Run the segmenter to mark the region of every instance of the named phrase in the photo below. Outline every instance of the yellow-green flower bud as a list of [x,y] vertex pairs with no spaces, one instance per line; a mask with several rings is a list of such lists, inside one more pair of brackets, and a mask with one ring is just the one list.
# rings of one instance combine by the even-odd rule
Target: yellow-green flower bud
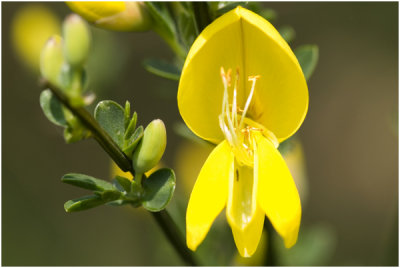
[[40,57],[40,70],[42,76],[53,84],[60,87],[61,86],[60,79],[61,70],[63,65],[64,60],[63,55],[63,41],[61,37],[57,35],[52,36],[46,43],[42,50]]
[[110,2],[94,2],[91,1],[87,2],[67,2],[67,4],[73,12],[77,13],[90,22],[101,28],[116,31],[145,31],[150,29],[152,25],[152,19],[144,3],[140,2],[124,2],[120,1]]
[[161,158],[165,150],[166,146],[166,131],[165,126],[162,120],[156,119],[149,124],[144,131],[144,135],[140,143],[132,156],[133,166],[134,169],[137,174],[142,174],[157,165]]
[[86,60],[90,47],[90,32],[87,23],[79,16],[75,14],[70,14],[65,20],[63,26],[63,35],[65,44],[64,49],[65,58],[70,65],[74,67],[82,66]]

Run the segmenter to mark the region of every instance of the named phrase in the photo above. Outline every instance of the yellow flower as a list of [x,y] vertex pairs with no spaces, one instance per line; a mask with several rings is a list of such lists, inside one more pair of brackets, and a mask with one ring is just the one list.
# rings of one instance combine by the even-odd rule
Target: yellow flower
[[271,24],[261,17],[239,6],[216,20],[205,29],[196,40],[190,50],[184,65],[178,91],[178,106],[183,119],[190,129],[199,136],[218,145],[209,156],[201,170],[190,197],[186,217],[187,246],[194,251],[205,237],[218,214],[226,207],[226,216],[232,230],[235,242],[240,254],[247,257],[252,255],[256,249],[262,233],[265,214],[283,239],[286,247],[290,247],[296,244],[301,216],[301,207],[299,195],[289,170],[277,148],[280,143],[295,133],[305,118],[308,106],[308,91],[305,79],[298,61],[288,45]]
[[90,1],[86,2],[67,2],[67,4],[71,10],[80,15],[90,22],[101,28],[117,31],[145,31],[150,29],[152,20],[143,3],[141,2],[131,2],[115,1],[105,2]]

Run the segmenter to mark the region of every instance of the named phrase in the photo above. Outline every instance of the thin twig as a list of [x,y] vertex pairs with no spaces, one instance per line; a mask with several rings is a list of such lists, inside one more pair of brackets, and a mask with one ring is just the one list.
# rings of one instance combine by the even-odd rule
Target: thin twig
[[[131,172],[134,176],[134,170],[131,161],[121,150],[108,134],[97,122],[89,112],[83,107],[76,107],[72,105],[68,97],[58,88],[45,80],[40,81],[42,89],[50,89],[60,102],[68,108],[91,132],[94,138],[122,170]],[[176,250],[182,259],[188,264],[193,266],[197,265],[192,252],[187,248],[181,233],[173,220],[167,210],[165,210],[158,212],[152,212],[152,214],[164,233]]]

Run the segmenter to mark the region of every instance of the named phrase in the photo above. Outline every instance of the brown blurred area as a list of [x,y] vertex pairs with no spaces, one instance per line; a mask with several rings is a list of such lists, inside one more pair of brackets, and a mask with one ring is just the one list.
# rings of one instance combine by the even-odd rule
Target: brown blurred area
[[[309,195],[303,211],[303,224],[324,223],[332,227],[336,236],[336,249],[328,265],[398,265],[398,2],[312,3],[271,2],[262,4],[273,9],[279,14],[275,26],[290,25],[296,30],[296,38],[290,47],[295,48],[303,44],[316,44],[319,48],[319,64],[309,83],[310,105],[306,120],[298,132],[305,152],[308,175]],[[84,173],[109,180],[110,160],[92,139],[67,146],[62,137],[62,130],[52,124],[44,117],[39,104],[38,76],[23,65],[15,53],[11,41],[11,22],[17,11],[28,3],[2,2],[2,266],[91,265],[97,266],[140,265],[183,265],[147,212],[126,207],[116,208],[103,206],[89,211],[68,215],[62,208],[65,201],[87,193],[60,182],[61,175],[70,172]],[[172,59],[172,52],[154,32],[138,33],[126,33],[108,32],[94,28],[93,54],[105,56],[88,66],[99,66],[92,74],[92,80],[103,78],[97,92],[98,100],[112,99],[122,104],[127,100],[132,101],[133,109],[138,112],[140,124],[147,125],[153,118],[161,118],[167,126],[168,138],[167,151],[162,161],[173,168],[175,154],[183,139],[174,133],[173,126],[180,118],[176,103],[176,83],[154,76],[143,69],[141,62],[148,57]],[[62,20],[70,11],[64,3],[44,3]],[[181,185],[177,175],[177,189]]]

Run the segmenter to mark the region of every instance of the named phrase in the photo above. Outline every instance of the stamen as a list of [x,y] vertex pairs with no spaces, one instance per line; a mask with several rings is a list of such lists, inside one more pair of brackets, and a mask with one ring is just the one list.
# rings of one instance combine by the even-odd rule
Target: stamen
[[237,128],[238,127],[237,116],[237,90],[239,78],[239,69],[237,68],[236,70],[235,85],[233,93],[232,113],[232,121],[234,122],[234,126]]
[[236,69],[236,73],[234,87],[232,91],[233,94],[231,104],[230,103],[228,90],[230,89],[232,79],[231,74],[232,70],[230,68],[226,73],[223,67],[221,67],[220,72],[224,88],[221,113],[219,116],[219,125],[226,139],[230,144],[237,160],[241,165],[254,166],[254,151],[256,146],[253,135],[253,132],[260,132],[267,138],[277,147],[280,144],[274,134],[262,125],[246,117],[247,111],[249,110],[254,94],[256,81],[261,77],[259,76],[249,76],[247,80],[253,82],[243,110],[238,105],[238,101],[239,81],[240,77],[238,68]]
[[246,116],[247,111],[249,107],[254,93],[256,81],[260,78],[260,75],[255,75],[257,76],[250,76],[248,77],[248,81],[252,81],[252,85],[249,96],[248,97],[246,101],[245,107],[241,117],[241,122],[240,120],[239,128],[242,128],[243,121]]

